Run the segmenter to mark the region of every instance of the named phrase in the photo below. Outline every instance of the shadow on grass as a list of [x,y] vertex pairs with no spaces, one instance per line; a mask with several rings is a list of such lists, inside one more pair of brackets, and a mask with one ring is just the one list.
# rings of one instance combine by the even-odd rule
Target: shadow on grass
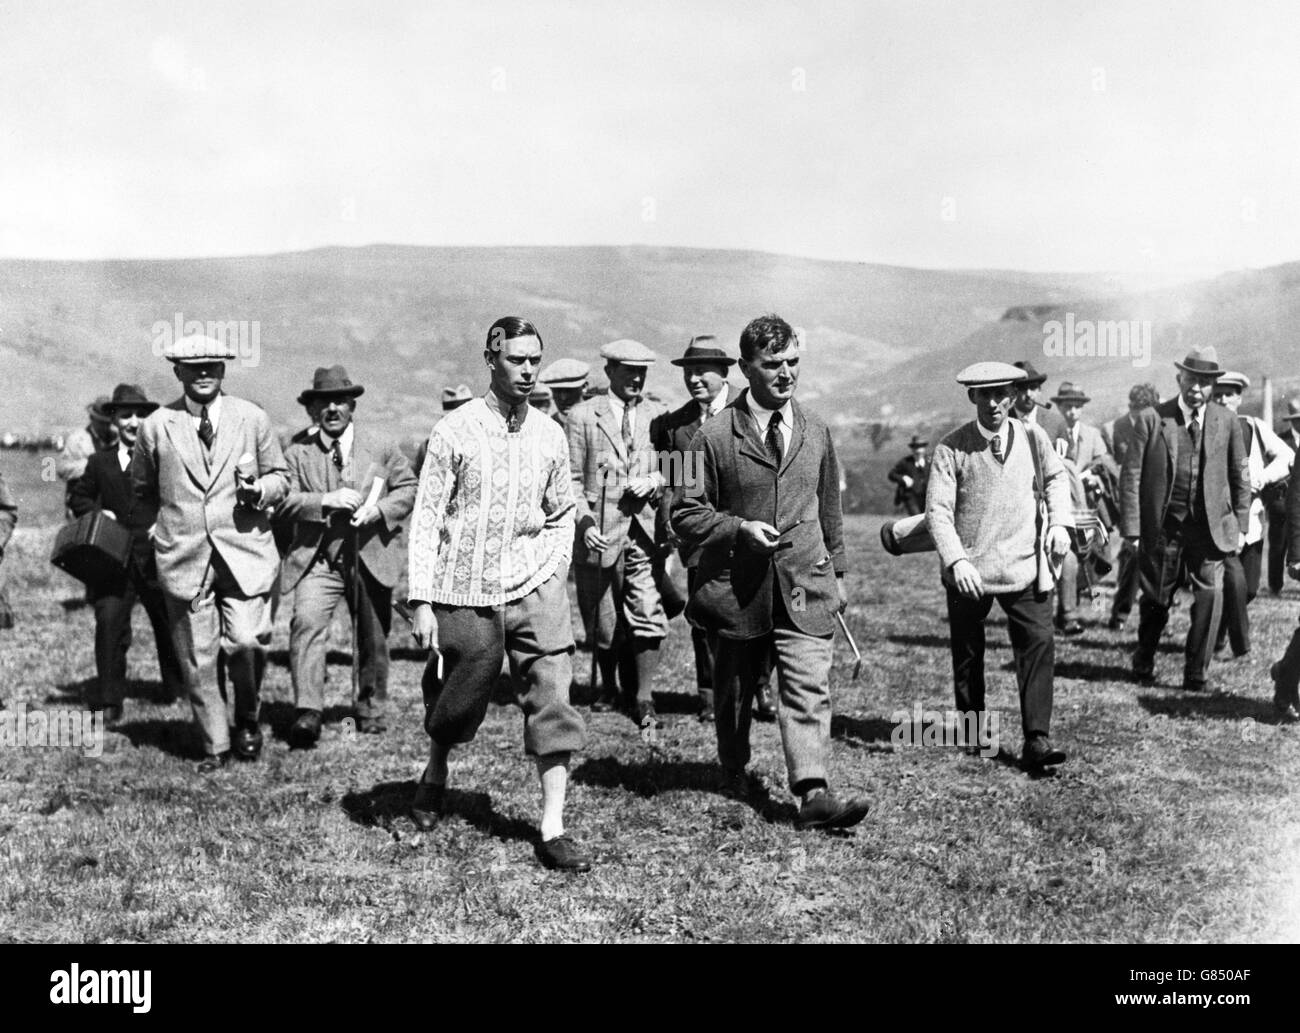
[[[694,761],[648,761],[626,762],[614,757],[598,757],[585,760],[571,772],[571,780],[581,784],[626,791],[646,799],[651,799],[665,792],[688,790],[712,793],[735,798],[721,768],[717,764]],[[751,774],[747,779],[743,801],[769,822],[792,822],[798,812],[791,804],[775,802],[761,781]]]
[[1252,719],[1259,723],[1277,723],[1277,715],[1270,701],[1227,694],[1177,691],[1169,696],[1140,695],[1137,701],[1147,712],[1173,718],[1180,717],[1199,716],[1212,719],[1234,721]]
[[950,636],[930,634],[893,634],[886,637],[888,642],[900,645],[949,650]]
[[[415,780],[378,783],[368,790],[346,793],[340,805],[351,820],[361,826],[390,828],[395,820],[409,817],[409,810],[416,788]],[[482,831],[502,841],[517,840],[532,842],[536,840],[536,828],[529,823],[501,815],[493,809],[489,795],[483,792],[465,792],[449,786],[444,799],[444,816],[461,818]]]
[[193,724],[190,720],[147,719],[143,720],[125,721],[114,730],[128,739],[133,747],[152,746],[170,755],[186,760],[199,760],[203,756]]
[[895,724],[880,718],[859,718],[841,714],[833,714],[831,725],[831,734],[833,738],[843,741],[850,745],[858,743],[887,743],[891,741]]
[[[54,692],[46,697],[45,702],[49,704],[77,704],[93,699],[98,692],[98,677],[88,677],[77,681],[65,682],[56,686]],[[136,679],[128,679],[124,694],[126,698],[141,700],[161,705],[171,704],[184,696],[183,688],[177,696],[167,692],[161,682]]]

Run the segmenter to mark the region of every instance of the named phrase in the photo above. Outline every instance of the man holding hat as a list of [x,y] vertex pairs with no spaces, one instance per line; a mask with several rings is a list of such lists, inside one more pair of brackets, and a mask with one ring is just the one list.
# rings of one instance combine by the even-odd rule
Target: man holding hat
[[127,653],[132,640],[131,617],[137,600],[142,603],[152,625],[165,700],[177,699],[185,688],[171,632],[164,593],[159,585],[149,532],[158,516],[157,505],[138,501],[133,491],[129,467],[142,420],[159,407],[137,385],[119,384],[103,407],[115,426],[117,445],[113,449],[94,452],[87,460],[83,473],[69,484],[68,502],[75,517],[97,510],[121,524],[131,535],[131,551],[124,570],[108,582],[90,586],[90,598],[95,614],[95,658],[98,682],[95,696],[85,702],[93,709],[103,709],[105,726],[112,727],[122,720],[126,685]]
[[1295,454],[1262,420],[1238,413],[1244,393],[1250,383],[1245,374],[1229,370],[1218,379],[1213,388],[1213,400],[1238,416],[1247,455],[1251,495],[1248,531],[1240,554],[1230,554],[1224,558],[1223,610],[1215,638],[1215,653],[1222,651],[1230,639],[1234,657],[1241,657],[1250,652],[1250,627],[1247,607],[1258,594],[1263,546],[1263,526],[1264,504],[1259,496],[1266,488],[1284,481],[1288,476]]
[[[1062,382],[1059,392],[1050,399],[1058,408],[1063,424],[1053,442],[1056,451],[1065,462],[1072,486],[1072,503],[1076,511],[1095,511],[1094,501],[1104,491],[1100,473],[1105,472],[1113,485],[1119,473],[1101,431],[1082,420],[1083,407],[1092,400],[1082,388],[1070,382]],[[1058,590],[1056,626],[1066,636],[1081,634],[1084,628],[1078,618],[1079,570],[1080,558],[1072,548],[1064,558]]]
[[[1289,552],[1288,511],[1289,476],[1265,489],[1263,497],[1268,519],[1268,583],[1271,594],[1276,596],[1281,593]],[[1280,440],[1296,454],[1300,454],[1300,399],[1290,399],[1288,403],[1286,416],[1282,419],[1286,428],[1279,433]]]
[[665,483],[651,441],[651,425],[665,407],[642,396],[649,367],[658,356],[636,340],[620,339],[600,348],[609,382],[609,394],[584,400],[569,411],[566,426],[576,508],[575,579],[583,626],[596,631],[593,640],[602,689],[593,710],[626,709],[642,729],[659,726],[652,695],[660,648],[669,624],[655,580],[657,501]]
[[1065,431],[1063,418],[1054,410],[1051,403],[1043,400],[1043,386],[1047,378],[1046,374],[1038,372],[1030,361],[1015,361],[1014,366],[1023,372],[1024,378],[1014,385],[1015,393],[1011,415],[1028,425],[1040,426],[1047,434],[1049,441],[1053,441]]
[[[670,363],[682,369],[684,382],[692,399],[681,407],[656,418],[651,425],[651,441],[659,454],[680,457],[679,469],[685,470],[692,439],[703,424],[723,411],[732,397],[727,379],[729,369],[736,362],[717,342],[713,335],[699,335],[692,338],[684,354]],[[693,625],[691,630],[701,722],[713,723],[714,718],[712,659],[709,647],[709,637],[705,629]],[[663,533],[678,551],[687,572],[687,597],[695,592],[698,553],[683,547],[671,530],[670,515],[673,492],[665,489],[660,501],[660,523]]]
[[964,368],[957,378],[976,410],[976,419],[951,432],[936,447],[927,494],[926,519],[941,562],[941,576],[947,597],[957,710],[977,728],[978,744],[968,742],[965,749],[974,756],[996,743],[990,740],[985,719],[985,622],[995,599],[1007,616],[1019,690],[1024,741],[1022,764],[1032,772],[1063,763],[1067,757],[1049,741],[1054,687],[1054,643],[1050,579],[1042,567],[1044,559],[1058,565],[1069,551],[1073,512],[1066,470],[1042,428],[1008,417],[1026,372],[1003,362],[980,362]]
[[929,442],[919,435],[913,435],[908,445],[910,453],[898,461],[889,472],[888,479],[896,485],[894,504],[903,506],[908,516],[916,515],[924,510],[930,467],[927,454]]
[[563,428],[566,424],[567,415],[572,408],[583,400],[586,392],[590,368],[588,364],[579,360],[570,358],[561,358],[552,363],[541,372],[540,381],[551,389],[555,410],[553,417]]
[[234,755],[241,760],[257,760],[263,747],[259,723],[260,683],[271,632],[268,600],[280,564],[270,525],[270,510],[283,499],[287,489],[286,465],[266,412],[249,402],[221,392],[227,361],[237,357],[231,345],[202,335],[188,335],[169,344],[164,352],[184,390],[181,398],[149,415],[142,425],[132,458],[131,475],[136,498],[142,505],[159,507],[152,535],[156,560],[184,680],[206,757],[199,770],[210,773],[230,762],[232,743],[227,702],[217,682],[217,651],[223,652],[234,693]]
[[752,319],[740,337],[740,368],[750,387],[700,428],[690,444],[701,456],[702,484],[673,486],[672,527],[686,548],[698,554],[696,585],[688,614],[711,633],[714,659],[713,683],[719,760],[731,795],[750,799],[756,787],[746,769],[750,759],[750,707],[754,691],[776,670],[779,695],[778,720],[790,791],[801,801],[795,824],[800,829],[843,830],[861,822],[870,808],[866,799],[839,797],[829,785],[832,709],[829,681],[837,614],[848,606],[842,578],[847,568],[843,538],[838,463],[828,427],[794,400],[802,358],[792,327],[776,315]]
[[358,696],[353,702],[358,732],[382,732],[389,666],[387,639],[392,617],[392,593],[406,560],[405,522],[414,505],[417,481],[396,441],[356,429],[356,401],[365,387],[352,383],[344,367],[317,368],[311,387],[298,396],[315,423],[317,432],[286,450],[289,488],[276,519],[291,524],[294,536],[282,570],[282,590],[296,592],[289,647],[297,715],[288,737],[292,748],[311,748],[319,739],[324,699],[326,656],[331,620],[339,602],[344,600],[358,630],[353,662],[358,668]]
[[1213,347],[1193,348],[1178,367],[1179,395],[1137,415],[1134,441],[1125,460],[1121,477],[1122,536],[1139,546],[1141,594],[1138,645],[1132,660],[1134,676],[1144,684],[1153,682],[1156,653],[1179,582],[1189,584],[1193,592],[1191,623],[1186,642],[1182,688],[1192,692],[1206,689],[1214,636],[1221,610],[1224,557],[1241,549],[1248,529],[1251,492],[1248,461],[1240,424],[1225,407],[1208,404],[1215,382],[1225,373]]

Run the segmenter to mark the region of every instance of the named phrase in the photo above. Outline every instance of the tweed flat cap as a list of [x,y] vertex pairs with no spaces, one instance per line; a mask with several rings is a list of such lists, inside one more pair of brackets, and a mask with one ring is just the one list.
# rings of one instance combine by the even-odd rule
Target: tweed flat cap
[[185,335],[164,347],[163,357],[174,363],[204,363],[235,360],[238,356],[234,346],[201,334]]
[[640,366],[649,366],[657,360],[657,354],[639,342],[629,339],[621,339],[604,345],[600,349],[600,354],[602,358],[627,365]]
[[1234,370],[1229,370],[1219,377],[1214,386],[1216,390],[1223,388],[1234,388],[1239,391],[1243,392],[1250,387],[1250,380],[1245,374]]
[[579,388],[585,385],[590,374],[590,364],[571,358],[562,358],[555,361],[542,370],[539,380],[553,388]]
[[976,362],[964,368],[957,376],[956,381],[964,387],[992,387],[1022,382],[1026,379],[1025,371],[1013,365],[996,361]]

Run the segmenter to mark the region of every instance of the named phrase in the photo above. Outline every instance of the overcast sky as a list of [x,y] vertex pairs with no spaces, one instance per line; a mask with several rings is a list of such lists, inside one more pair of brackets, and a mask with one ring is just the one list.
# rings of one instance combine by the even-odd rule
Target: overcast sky
[[844,3],[654,2],[219,2],[98,3],[0,0],[0,256],[86,258],[268,253],[334,244],[645,244],[758,249],[827,258],[920,266],[1076,270],[1217,270],[1300,260],[1300,4],[1134,0]]

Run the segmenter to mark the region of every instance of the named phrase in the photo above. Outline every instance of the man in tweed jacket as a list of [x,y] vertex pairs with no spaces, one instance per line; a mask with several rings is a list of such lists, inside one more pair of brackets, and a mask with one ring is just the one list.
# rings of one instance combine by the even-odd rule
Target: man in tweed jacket
[[[1050,556],[1058,565],[1070,547],[1068,528],[1074,520],[1065,468],[1041,428],[1008,418],[1017,383],[1025,378],[1025,371],[1001,362],[980,362],[963,370],[957,379],[977,409],[977,418],[947,435],[936,448],[927,493],[926,519],[942,565],[941,576],[947,596],[957,711],[964,719],[973,721],[979,743],[966,742],[967,752],[979,755],[984,747],[997,747],[986,734],[984,661],[985,621],[995,599],[1008,617],[1019,689],[1024,739],[1023,764],[1032,771],[1065,762],[1065,755],[1049,742],[1054,672],[1053,595],[1038,585],[1038,536],[1043,533]],[[1041,470],[1047,509],[1046,527],[1038,529],[1035,456]]]

